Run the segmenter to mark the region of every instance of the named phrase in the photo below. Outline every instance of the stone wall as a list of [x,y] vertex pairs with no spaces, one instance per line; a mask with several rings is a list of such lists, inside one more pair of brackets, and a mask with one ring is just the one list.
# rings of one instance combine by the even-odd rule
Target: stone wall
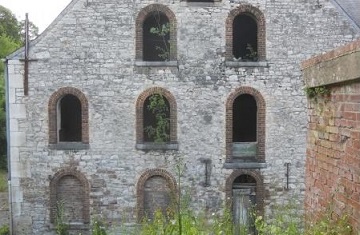
[[360,60],[354,58],[360,58],[360,40],[323,55],[313,58],[303,63],[305,81],[309,87],[333,84],[325,87],[331,93],[327,96],[310,99],[308,105],[308,124],[306,174],[306,191],[305,204],[307,215],[317,217],[323,212],[330,208],[340,217],[347,215],[355,231],[360,231],[360,80]]
[[[50,187],[53,178],[60,172],[81,172],[88,189],[89,204],[87,208],[91,218],[102,216],[113,224],[136,223],[137,219],[136,211],[141,205],[141,191],[138,187],[144,173],[151,169],[166,170],[176,180],[176,164],[181,157],[185,165],[181,187],[191,194],[191,205],[200,210],[206,210],[209,214],[221,211],[227,199],[231,200],[232,186],[235,179],[243,174],[251,175],[257,182],[257,198],[267,216],[271,214],[270,205],[296,199],[301,205],[305,188],[304,175],[306,140],[306,99],[304,95],[299,63],[306,58],[357,38],[357,33],[335,9],[328,0],[319,7],[312,1],[304,0],[295,1],[291,0],[276,1],[254,0],[217,1],[213,3],[188,3],[184,1],[158,0],[156,4],[162,4],[172,11],[176,21],[176,51],[175,60],[156,65],[138,60],[136,45],[137,20],[140,12],[155,1],[119,0],[74,0],[45,32],[30,45],[31,61],[29,67],[29,95],[24,97],[22,51],[15,54],[8,60],[9,112],[11,157],[13,218],[15,234],[52,234]],[[261,130],[262,148],[261,163],[251,164],[232,164],[227,157],[227,114],[232,107],[227,102],[239,90],[253,90],[260,94],[264,101],[261,106],[263,124]],[[137,126],[137,100],[153,87],[160,87],[170,93],[176,104],[176,133],[170,133],[176,142],[163,151],[150,150],[138,143]],[[228,45],[226,20],[234,9],[249,9],[248,5],[263,13],[263,61],[242,63],[227,57]],[[70,86],[81,93],[80,100],[87,100],[88,118],[82,119],[88,126],[88,142],[81,145],[54,146],[53,121],[55,108],[52,97]],[[289,190],[285,189],[287,183],[285,163],[290,163]]]

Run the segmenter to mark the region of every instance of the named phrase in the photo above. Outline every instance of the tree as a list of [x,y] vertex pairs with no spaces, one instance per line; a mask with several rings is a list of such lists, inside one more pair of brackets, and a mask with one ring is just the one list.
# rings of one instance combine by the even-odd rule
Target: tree
[[19,22],[14,15],[10,10],[0,5],[0,34],[1,36],[5,35],[7,36],[15,42],[20,43],[21,41],[21,30]]

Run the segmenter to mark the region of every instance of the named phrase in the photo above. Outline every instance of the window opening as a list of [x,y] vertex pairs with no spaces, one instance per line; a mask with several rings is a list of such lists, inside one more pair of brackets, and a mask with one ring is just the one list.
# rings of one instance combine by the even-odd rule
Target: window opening
[[169,33],[170,25],[169,20],[166,15],[158,11],[154,11],[146,18],[143,24],[143,61],[162,61],[169,60],[170,54],[170,31]]
[[163,95],[159,94],[153,94],[146,98],[143,108],[143,112],[144,142],[159,142],[157,143],[168,142],[170,139],[170,106],[168,101]]
[[65,95],[59,102],[58,128],[59,142],[81,142],[82,132],[82,120],[81,105],[80,101],[76,96],[72,95]]
[[241,14],[236,16],[233,22],[233,56],[237,59],[252,61],[258,61],[258,54],[257,47],[258,49],[257,36],[258,32],[256,20],[252,16],[245,14]]
[[257,106],[256,101],[252,95],[246,94],[242,94],[236,98],[233,104],[233,142],[257,142]]
[[253,214],[256,206],[256,180],[252,177],[248,175],[241,175],[234,180],[232,189],[233,197],[233,209],[232,207],[233,215],[233,219],[235,227],[235,235],[250,234],[256,234],[255,230]]

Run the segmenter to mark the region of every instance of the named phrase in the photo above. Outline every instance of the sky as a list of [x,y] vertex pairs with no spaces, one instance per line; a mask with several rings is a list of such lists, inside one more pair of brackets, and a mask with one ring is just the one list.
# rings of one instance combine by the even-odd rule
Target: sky
[[39,29],[40,34],[45,28],[51,24],[51,23],[72,0],[0,0],[0,5],[5,7],[12,11],[12,13],[16,16],[19,21],[25,19],[25,13],[29,13],[29,20],[33,22]]

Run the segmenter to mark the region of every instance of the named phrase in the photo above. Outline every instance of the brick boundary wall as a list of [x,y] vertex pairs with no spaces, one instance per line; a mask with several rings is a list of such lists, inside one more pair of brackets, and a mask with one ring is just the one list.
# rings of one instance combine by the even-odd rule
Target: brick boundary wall
[[[355,233],[360,231],[360,74],[357,70],[353,70],[358,77],[350,80],[346,78],[349,71],[343,74],[339,82],[326,86],[330,93],[328,96],[312,99],[308,99],[308,122],[307,145],[306,173],[305,210],[308,221],[314,221],[326,212],[330,208],[332,213],[332,217],[336,218],[344,216],[349,216],[349,220]],[[330,70],[332,74],[336,74],[338,70],[347,66],[351,69],[355,68],[358,61],[353,59],[353,53],[359,53],[360,49],[360,40],[358,40],[329,52],[307,60],[302,63],[302,67],[305,81],[318,80],[326,82],[330,79],[328,76]],[[323,66],[323,63],[327,63],[331,61],[332,67]],[[316,74],[316,76],[310,79],[307,74]],[[313,70],[317,73],[306,73],[308,70]]]

